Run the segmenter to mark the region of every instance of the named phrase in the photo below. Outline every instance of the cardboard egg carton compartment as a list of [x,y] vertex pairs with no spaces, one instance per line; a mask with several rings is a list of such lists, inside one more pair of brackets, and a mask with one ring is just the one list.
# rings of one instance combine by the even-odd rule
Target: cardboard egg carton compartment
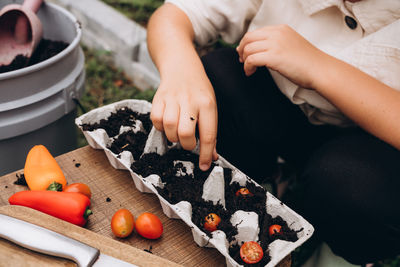
[[[212,238],[192,222],[192,205],[187,201],[182,201],[176,204],[172,205],[159,194],[156,187],[163,187],[162,178],[155,174],[144,177],[132,171],[131,166],[134,160],[132,154],[128,151],[124,151],[118,155],[107,148],[116,137],[110,138],[104,129],[97,129],[93,131],[83,131],[81,124],[92,124],[108,118],[111,114],[124,107],[140,113],[148,113],[151,109],[151,103],[141,100],[125,100],[95,109],[77,118],[75,123],[83,132],[90,146],[96,149],[103,149],[113,168],[129,171],[138,190],[142,192],[157,194],[164,213],[169,217],[183,220],[192,230],[194,240],[199,246],[213,247],[226,257],[227,266],[242,266],[229,255],[229,245],[224,231],[218,230],[211,233]],[[266,206],[267,213],[274,217],[279,216],[285,220],[291,229],[303,229],[297,233],[298,240],[293,242],[276,239],[268,247],[271,259],[267,266],[274,266],[290,253],[312,236],[314,230],[313,226],[302,217],[271,194],[266,192],[267,197]],[[223,167],[232,169],[232,182],[236,181],[243,187],[248,181],[260,187],[262,187],[256,183],[220,156],[214,168],[205,182],[203,188],[203,199],[218,203],[224,206],[225,202],[224,193],[224,182]],[[233,214],[231,221],[233,225],[237,225],[238,233],[235,237],[238,242],[253,240],[257,241],[259,232],[258,221],[258,215],[254,212],[249,212],[238,210]],[[148,135],[143,154],[154,152],[163,155],[167,150],[180,145],[174,144],[169,146],[164,134],[153,127]],[[121,127],[120,134],[126,130],[145,131],[138,121],[134,127]],[[194,167],[192,162],[174,161],[185,166],[186,174],[190,174]],[[192,152],[197,153],[198,147]]]

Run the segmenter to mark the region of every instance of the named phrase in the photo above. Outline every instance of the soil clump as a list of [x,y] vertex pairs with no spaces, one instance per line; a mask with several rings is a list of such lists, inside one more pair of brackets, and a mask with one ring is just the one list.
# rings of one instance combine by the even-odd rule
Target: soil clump
[[7,65],[0,65],[0,73],[3,73],[15,70],[34,65],[52,57],[56,55],[65,49],[69,44],[61,41],[54,41],[43,38],[40,42],[30,58],[22,55],[17,55],[11,63]]

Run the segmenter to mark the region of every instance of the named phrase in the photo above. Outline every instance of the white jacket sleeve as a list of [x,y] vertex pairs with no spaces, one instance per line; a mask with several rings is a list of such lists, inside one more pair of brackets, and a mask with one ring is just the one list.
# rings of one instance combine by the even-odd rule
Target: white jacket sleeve
[[[396,90],[400,91],[400,19],[381,29],[355,42],[338,53],[332,56],[350,64]],[[337,125],[351,125],[350,121],[346,119],[344,115],[333,105],[315,91],[301,88],[291,90],[296,94],[291,100],[295,103],[299,104],[301,108],[309,118],[310,121],[315,124],[326,123]],[[360,94],[364,93],[360,90]]]
[[400,91],[400,20],[398,20],[356,42],[339,53],[336,57],[356,67],[380,81],[393,88]]
[[244,34],[262,2],[262,0],[178,0],[166,0],[165,2],[172,3],[182,10],[189,18],[192,24],[195,34],[195,42],[201,46],[207,45],[215,41],[220,36],[226,43],[234,43],[239,41]]

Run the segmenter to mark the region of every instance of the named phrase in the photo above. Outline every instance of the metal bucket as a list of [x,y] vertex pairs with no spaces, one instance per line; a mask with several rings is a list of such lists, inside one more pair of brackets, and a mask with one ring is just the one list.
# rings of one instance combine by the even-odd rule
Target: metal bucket
[[[45,2],[37,13],[43,25],[43,38],[55,41],[62,41],[69,43],[68,47],[58,54],[40,63],[21,69],[0,74],[0,175],[19,169],[24,167],[25,158],[32,145],[41,144],[45,145],[54,156],[73,150],[77,145],[74,121],[76,114],[76,106],[75,102],[83,94],[85,77],[84,68],[84,54],[79,44],[81,37],[81,29],[80,24],[73,15],[61,7]],[[7,4],[14,3],[21,3],[21,1],[4,0],[0,4],[0,8]]]

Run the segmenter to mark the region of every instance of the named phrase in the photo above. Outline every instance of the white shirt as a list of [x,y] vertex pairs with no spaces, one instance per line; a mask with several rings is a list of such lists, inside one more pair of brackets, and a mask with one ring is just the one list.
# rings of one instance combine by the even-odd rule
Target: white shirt
[[[213,42],[219,37],[229,43],[238,43],[246,32],[269,25],[286,24],[290,26],[319,49],[356,67],[391,87],[400,90],[400,0],[364,0],[354,3],[341,0],[165,0],[174,4],[186,13],[192,23],[195,34],[195,42],[200,45],[207,45]],[[325,123],[342,126],[352,125],[351,121],[347,118],[334,106],[314,90],[299,87],[275,71],[270,71],[276,83],[280,89],[293,103],[298,105],[308,117],[311,123],[318,124]],[[346,15],[352,18],[357,22],[357,27],[353,30],[347,25],[345,19]]]

